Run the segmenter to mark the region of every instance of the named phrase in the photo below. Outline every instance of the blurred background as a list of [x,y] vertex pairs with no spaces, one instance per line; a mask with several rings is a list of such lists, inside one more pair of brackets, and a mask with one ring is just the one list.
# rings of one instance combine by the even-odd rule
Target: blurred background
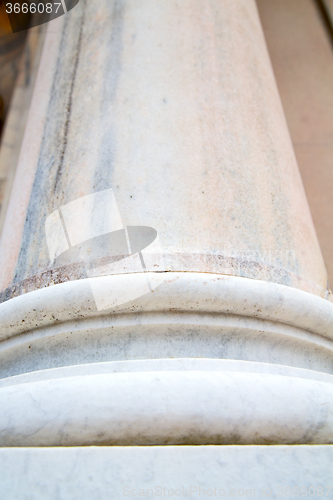
[[[14,177],[29,108],[40,56],[47,25],[43,25],[13,34],[6,10],[4,0],[0,0],[0,235]],[[33,23],[33,14],[29,20]]]

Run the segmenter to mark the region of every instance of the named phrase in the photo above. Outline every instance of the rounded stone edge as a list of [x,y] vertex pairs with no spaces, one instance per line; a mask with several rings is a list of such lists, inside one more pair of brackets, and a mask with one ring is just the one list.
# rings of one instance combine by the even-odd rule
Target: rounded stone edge
[[[0,341],[7,339],[19,334],[68,321],[124,314],[144,314],[148,312],[161,311],[168,313],[186,312],[230,314],[267,320],[299,328],[333,340],[333,304],[329,301],[300,290],[277,284],[244,278],[198,273],[169,273],[140,273],[100,277],[68,282],[35,291],[10,300],[0,305]],[[111,288],[113,294],[127,286],[134,290],[139,282],[140,287],[144,277],[157,285],[150,291],[125,303],[104,309],[98,310],[94,296],[93,290],[98,290],[101,296]]]
[[132,445],[279,444],[333,444],[333,415],[330,402],[333,398],[333,376],[320,381],[307,370],[293,370],[283,373],[281,366],[266,367],[260,372],[261,363],[247,370],[245,361],[241,372],[239,362],[231,371],[232,363],[221,363],[217,370],[208,370],[197,360],[191,360],[187,369],[174,362],[174,369],[160,369],[146,370],[142,364],[140,371],[127,371],[68,376],[9,385],[0,389],[0,402],[3,409],[0,416],[0,446],[117,446]]

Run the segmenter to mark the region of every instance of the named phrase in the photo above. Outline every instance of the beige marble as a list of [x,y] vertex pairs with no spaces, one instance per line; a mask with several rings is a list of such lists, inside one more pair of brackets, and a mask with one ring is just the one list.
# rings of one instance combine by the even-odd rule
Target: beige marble
[[63,16],[51,22],[52,27],[48,31],[41,56],[41,60],[32,97],[17,165],[12,165],[11,171],[16,170],[7,206],[5,219],[3,223],[0,238],[0,270],[1,282],[8,280],[8,275],[12,265],[8,263],[16,258],[19,251],[23,227],[25,222],[27,205],[31,194],[31,190],[38,161],[39,150],[42,140],[43,131],[47,117],[47,104],[52,92],[53,70],[56,63],[59,45],[61,38],[61,29],[63,21]]
[[[198,0],[174,1],[127,1],[120,5],[104,1],[98,4],[82,2],[63,18],[62,33],[46,40],[45,53],[37,83],[34,102],[0,245],[1,272],[0,288],[7,289],[1,300],[53,283],[56,272],[58,282],[87,277],[87,266],[70,264],[54,269],[47,246],[45,224],[51,214],[74,202],[107,189],[113,190],[124,225],[152,227],[159,234],[164,270],[226,274],[274,282],[308,291],[322,297],[327,297],[326,274],[304,193],[265,45],[254,0],[216,1],[206,4]],[[146,270],[155,271],[153,262]]]
[[[0,153],[0,235],[3,224],[13,182],[24,133],[27,122],[27,118],[41,53],[45,31],[44,27],[37,27],[28,31],[23,50],[23,52],[17,65],[17,78],[10,85],[12,94],[10,105],[6,119],[6,125],[3,132]],[[13,60],[10,60],[11,65],[14,66]],[[1,71],[5,71],[4,67]]]

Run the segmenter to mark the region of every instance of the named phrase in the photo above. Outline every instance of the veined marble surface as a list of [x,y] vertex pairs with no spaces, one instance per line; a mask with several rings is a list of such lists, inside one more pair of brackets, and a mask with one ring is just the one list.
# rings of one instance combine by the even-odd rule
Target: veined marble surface
[[[328,297],[326,273],[299,174],[264,40],[254,0],[213,0],[209,3],[198,0],[152,0],[113,2],[101,0],[97,3],[82,0],[71,12],[59,20],[59,32],[46,37],[44,54],[36,84],[39,102],[32,108],[0,244],[0,290],[6,290],[0,297],[1,301],[51,284],[87,277],[88,264],[86,259],[55,266],[47,244],[47,222],[52,214],[67,211],[65,207],[108,189],[113,189],[123,226],[150,227],[157,232],[162,247],[156,259],[145,264],[148,271],[159,270],[212,273],[232,275],[273,282],[301,289],[322,297]],[[81,223],[92,229],[96,221],[83,212]],[[133,260],[126,264],[126,272],[137,272],[137,263]],[[113,274],[100,265],[95,275]],[[109,250],[99,243],[102,253]]]
[[[34,467],[33,456],[43,451],[18,450],[14,447],[137,444],[218,444],[333,443],[332,327],[333,307],[327,287],[327,277],[299,175],[267,52],[254,0],[183,0],[137,0],[87,2],[83,1],[59,22],[59,36],[47,36],[36,86],[41,92],[31,112],[0,244],[1,362],[3,382],[0,391],[0,443],[4,457],[20,456]],[[263,461],[257,447],[245,448],[226,459],[217,451],[237,448],[208,447],[201,456],[198,448],[149,448],[154,457],[145,462],[144,450],[131,447],[124,463],[115,447],[113,471],[120,482],[123,463],[127,473],[142,458],[138,479],[151,485],[149,475],[163,479],[162,468],[154,469],[153,463],[170,452],[194,458],[187,471],[199,471],[208,481],[218,465],[229,459],[233,475]],[[288,466],[287,478],[326,481],[327,474],[301,476],[297,451],[276,471],[277,455],[264,461],[274,469],[273,483]],[[300,462],[307,467],[312,457],[330,457],[330,446],[310,449]],[[55,474],[60,474],[67,460],[55,464]],[[175,456],[165,459],[164,472],[168,471]],[[134,359],[142,359],[135,369],[126,369]],[[97,362],[119,360],[112,368]],[[62,456],[51,450],[50,461]],[[51,478],[43,493],[53,490]],[[83,463],[78,463],[79,475],[86,470]]]
[[[333,373],[333,306],[331,302],[294,288],[256,280],[201,273],[170,273],[138,273],[71,281],[34,291],[0,304],[0,376],[5,377],[38,370],[87,363],[135,359],[151,359],[193,357],[222,358],[280,364]],[[96,289],[107,307],[101,310],[94,294]],[[154,286],[151,290],[141,288],[147,277]],[[123,300],[118,303],[121,291]]]
[[333,375],[266,364],[217,360],[182,359],[132,362],[98,364],[54,370],[49,375],[48,370],[4,380],[0,387],[0,446],[76,446],[99,445],[167,445],[248,444],[333,444]]
[[119,500],[123,498],[227,498],[266,498],[275,499],[298,496],[333,499],[332,484],[333,446],[304,446],[207,446],[117,447],[55,448],[0,449],[0,496],[5,499],[25,500],[31,498],[35,500],[78,500]]

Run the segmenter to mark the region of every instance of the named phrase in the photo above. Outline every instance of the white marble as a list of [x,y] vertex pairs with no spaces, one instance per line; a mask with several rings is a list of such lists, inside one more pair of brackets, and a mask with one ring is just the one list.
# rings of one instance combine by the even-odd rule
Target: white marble
[[2,499],[32,500],[119,500],[123,498],[191,498],[195,499],[210,498],[291,498],[318,498],[333,499],[332,471],[333,465],[333,446],[199,446],[121,447],[45,448],[0,449],[0,495]]
[[318,371],[295,368],[288,366],[273,364],[234,360],[220,359],[179,358],[175,359],[140,360],[105,362],[77,365],[37,371],[0,379],[0,388],[20,384],[68,377],[129,372],[183,370],[186,371],[216,371],[252,373],[279,375],[315,380],[332,383],[332,375]]
[[[102,315],[112,315],[120,312],[125,313],[153,311],[204,311],[207,313],[216,312],[263,319],[300,328],[328,339],[333,339],[333,304],[329,301],[290,287],[262,281],[243,278],[200,273],[169,273],[156,273],[156,279],[163,279],[163,286],[153,293],[148,294],[132,303],[109,309]],[[53,325],[73,319],[94,317],[100,315],[92,297],[90,285],[91,279],[84,279],[58,284],[29,293],[0,304],[0,339],[2,340],[38,327]],[[117,283],[123,276],[108,276],[110,284]],[[138,273],[131,274],[133,288],[135,287]],[[107,277],[96,278],[96,283]],[[155,273],[146,273],[153,278]]]
[[[332,357],[333,349],[333,306],[331,302],[290,287],[243,278],[197,273],[135,273],[104,277],[99,277],[56,285],[29,293],[0,304],[0,374],[4,377],[37,370],[85,363],[134,359],[181,357],[226,358],[275,363],[333,373]],[[142,297],[107,309],[97,310],[96,296],[103,298],[103,292],[109,301],[113,296],[115,301],[132,294],[137,297],[143,289]],[[144,280],[148,277],[153,285],[150,292]],[[90,283],[94,281],[95,295]]]
[[122,366],[122,371],[113,368],[111,363],[100,373],[90,366],[87,373],[82,365],[78,373],[59,370],[58,376],[49,377],[47,373],[39,373],[37,379],[26,376],[0,388],[0,446],[71,446],[94,445],[229,444],[324,444],[333,443],[333,376],[325,375],[322,380],[319,373],[303,370],[288,370],[275,365],[262,366],[252,362],[248,371],[246,362],[236,364],[219,362],[207,371],[208,359],[204,364],[199,360],[170,361],[162,363],[146,361],[126,371],[126,362]]
[[[121,2],[82,2],[59,23],[59,34],[47,38],[35,91],[45,87],[39,104],[31,112],[0,245],[0,372],[0,445],[4,447],[41,447],[35,450],[3,450],[3,457],[22,456],[30,478],[34,478],[34,452],[45,460],[44,446],[194,444],[328,444],[333,442],[332,384],[333,310],[326,272],[306,201],[268,56],[254,0],[183,0],[125,0]],[[237,452],[243,468],[231,457],[230,476],[251,470],[251,458],[257,465],[277,447],[265,448],[262,459],[254,447]],[[211,470],[196,448],[180,448],[172,453],[195,458],[192,471],[209,482]],[[146,248],[133,250],[128,228],[141,226],[159,235]],[[120,231],[127,246],[115,264],[109,246],[96,239]],[[279,478],[283,468],[299,474],[297,450],[271,478]],[[99,258],[61,262],[68,250],[76,256],[100,250]],[[332,447],[310,449],[304,463],[308,467],[310,457],[328,456]],[[147,469],[137,468],[140,482],[154,475],[153,458]],[[203,448],[220,469],[227,460],[209,448]],[[135,461],[125,460],[127,480],[141,453],[134,448]],[[148,453],[162,456],[169,449],[152,447]],[[84,474],[85,465],[79,462],[72,467]],[[62,473],[62,465],[55,461],[55,475]],[[110,481],[116,475],[121,466],[114,465]],[[264,462],[276,465],[277,456]],[[72,480],[69,469],[64,484]],[[67,497],[59,485],[57,494]],[[98,448],[97,460],[105,453]],[[33,146],[27,143],[33,132]]]

